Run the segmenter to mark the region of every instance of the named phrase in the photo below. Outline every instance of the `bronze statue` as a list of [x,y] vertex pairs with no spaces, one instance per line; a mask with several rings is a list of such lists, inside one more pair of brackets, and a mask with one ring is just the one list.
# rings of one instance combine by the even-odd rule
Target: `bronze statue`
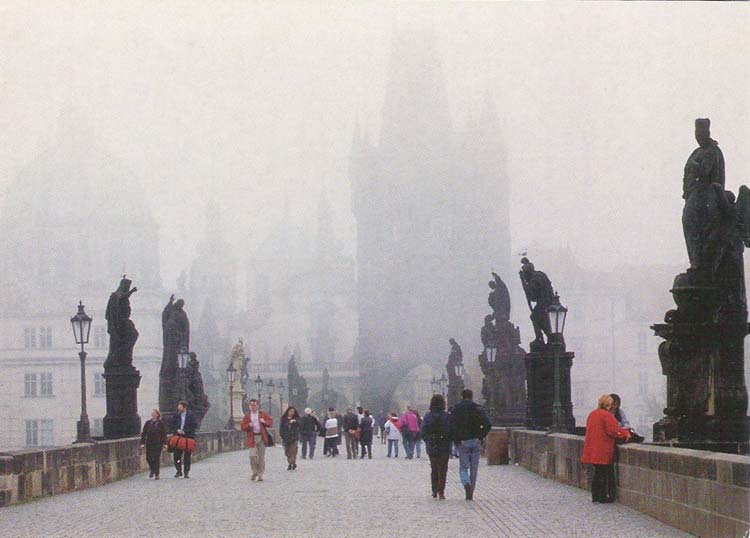
[[138,290],[135,286],[130,290],[131,281],[123,275],[117,290],[111,294],[106,308],[105,317],[107,324],[107,330],[110,337],[109,353],[104,364],[105,370],[113,368],[124,369],[132,369],[133,349],[139,335],[131,318],[130,296]]
[[182,351],[189,351],[190,326],[187,314],[184,310],[184,301],[180,299],[176,301],[174,295],[171,295],[167,304],[164,308],[162,314],[163,346],[163,354],[159,377],[159,407],[162,413],[169,419],[182,395],[178,381],[178,354]]
[[191,352],[187,370],[187,399],[191,411],[196,414],[196,418],[199,428],[203,418],[208,410],[210,404],[207,395],[205,394],[202,376],[199,369],[200,365],[195,353]]
[[548,310],[554,299],[554,293],[551,282],[545,273],[536,270],[533,264],[525,257],[521,260],[522,268],[519,274],[531,313],[530,318],[533,324],[535,335],[535,341],[531,344],[534,346],[543,346],[545,343],[544,335],[549,339],[551,329],[549,325]]

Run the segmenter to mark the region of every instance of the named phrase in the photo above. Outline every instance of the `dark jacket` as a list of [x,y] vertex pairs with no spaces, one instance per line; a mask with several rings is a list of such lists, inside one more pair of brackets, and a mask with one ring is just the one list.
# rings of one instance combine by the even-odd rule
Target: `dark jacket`
[[[197,422],[193,413],[189,410],[186,410],[185,423],[183,430],[185,433],[185,437],[194,438],[197,427]],[[172,419],[170,431],[175,434],[180,429],[181,417],[179,413],[176,413]]]
[[451,440],[458,442],[469,439],[483,439],[489,432],[491,428],[491,423],[484,410],[480,405],[470,400],[463,400],[454,406],[451,416]]
[[366,444],[372,443],[373,435],[373,427],[374,421],[371,416],[365,416],[362,420],[359,425],[360,431],[360,442]]
[[167,444],[167,434],[166,427],[163,421],[160,419],[155,420],[149,419],[144,424],[141,436],[140,445],[159,446]]
[[285,415],[281,418],[280,427],[280,434],[284,444],[292,444],[298,442],[300,438],[300,418],[294,418],[290,419]]
[[300,418],[300,433],[304,435],[311,435],[319,432],[322,427],[320,423],[317,418],[312,415],[305,415]]
[[435,456],[449,454],[451,453],[451,414],[443,410],[439,411],[431,411],[426,414],[423,420],[422,429],[422,437],[426,445],[426,450],[429,456]]
[[349,430],[356,430],[358,427],[358,419],[357,415],[353,413],[346,413],[343,417],[343,422],[342,426],[345,432],[349,432]]

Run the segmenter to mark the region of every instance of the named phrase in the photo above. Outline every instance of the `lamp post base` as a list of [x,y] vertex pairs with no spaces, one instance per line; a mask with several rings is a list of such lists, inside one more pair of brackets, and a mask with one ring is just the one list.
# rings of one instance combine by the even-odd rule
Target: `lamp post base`
[[86,443],[94,443],[93,439],[91,438],[90,425],[88,417],[82,417],[81,420],[77,421],[77,437],[73,444]]

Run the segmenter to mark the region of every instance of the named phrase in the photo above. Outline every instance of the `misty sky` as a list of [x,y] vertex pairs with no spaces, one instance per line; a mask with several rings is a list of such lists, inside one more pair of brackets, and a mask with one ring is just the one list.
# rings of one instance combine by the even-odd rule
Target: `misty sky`
[[335,206],[340,237],[354,243],[347,165],[355,120],[377,141],[392,32],[431,28],[438,38],[451,117],[458,128],[479,111],[485,93],[496,102],[512,184],[512,231],[514,252],[538,243],[568,245],[583,263],[604,268],[618,263],[687,264],[680,225],[682,168],[694,146],[693,118],[708,116],[726,160],[728,189],[750,181],[750,8],[747,3],[554,3],[431,3],[191,2],[0,2],[0,10],[0,185],[4,189],[31,159],[60,140],[59,116],[65,106],[72,107],[95,143],[114,154],[143,183],[150,207],[162,230],[162,274],[168,287],[192,259],[205,223],[205,201],[213,191],[224,214],[227,237],[242,262],[280,219],[287,196],[294,224],[309,224],[323,188]]

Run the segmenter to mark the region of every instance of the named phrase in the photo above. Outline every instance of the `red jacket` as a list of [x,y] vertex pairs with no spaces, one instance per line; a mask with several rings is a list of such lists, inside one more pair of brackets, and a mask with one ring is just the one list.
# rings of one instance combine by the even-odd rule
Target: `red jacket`
[[585,441],[581,463],[604,465],[612,464],[614,460],[615,442],[616,439],[628,439],[630,436],[629,430],[621,428],[617,420],[612,413],[603,409],[597,409],[591,412],[587,420]]
[[[251,419],[251,412],[248,412],[243,419],[241,426],[241,430],[247,432],[246,445],[249,448],[255,448],[255,436],[253,430]],[[268,444],[268,435],[267,428],[272,426],[273,421],[270,415],[264,411],[259,410],[260,419],[265,420],[265,425],[261,422],[260,427],[261,433],[263,440],[266,445]]]

